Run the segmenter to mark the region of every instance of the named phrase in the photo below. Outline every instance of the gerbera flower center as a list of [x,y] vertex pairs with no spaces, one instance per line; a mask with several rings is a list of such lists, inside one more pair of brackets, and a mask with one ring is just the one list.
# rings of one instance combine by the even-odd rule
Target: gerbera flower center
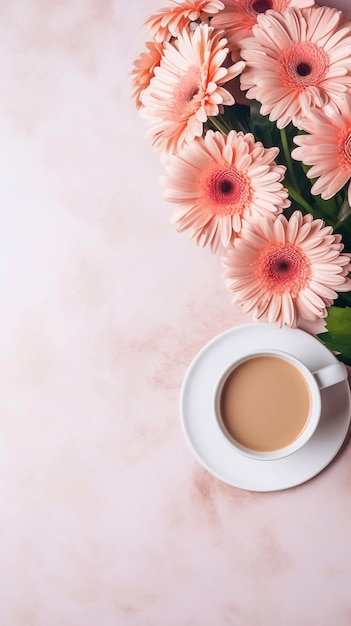
[[254,0],[254,1],[251,6],[252,7],[252,11],[256,14],[264,13],[269,10],[273,8],[273,4],[272,1],[268,0]]
[[300,290],[306,287],[311,276],[311,265],[309,260],[300,248],[290,244],[274,243],[264,247],[257,259],[255,269],[256,278],[260,280],[265,289],[276,294],[290,293],[292,297],[296,297]]
[[305,62],[302,62],[298,64],[296,68],[296,71],[299,76],[307,76],[311,73],[312,69],[311,65],[309,63]]
[[234,166],[228,167],[224,165],[215,163],[201,174],[198,180],[199,196],[199,203],[210,211],[214,215],[233,215],[237,213],[241,216],[250,200],[251,196],[251,188],[246,176],[241,172],[237,170]]
[[197,94],[199,93],[201,85],[201,72],[199,67],[195,66],[190,66],[185,74],[179,77],[178,83],[172,94],[171,100],[170,119],[177,122],[181,119],[185,119],[191,115],[193,111],[193,101]]
[[341,162],[341,166],[345,169],[351,171],[351,130],[349,127],[347,130],[342,132],[341,137],[339,142],[340,150]]
[[282,81],[285,87],[289,87],[298,88],[302,90],[310,86],[317,86],[325,79],[329,66],[329,57],[325,50],[314,43],[309,41],[304,41],[295,43],[283,52],[281,57],[279,70]]

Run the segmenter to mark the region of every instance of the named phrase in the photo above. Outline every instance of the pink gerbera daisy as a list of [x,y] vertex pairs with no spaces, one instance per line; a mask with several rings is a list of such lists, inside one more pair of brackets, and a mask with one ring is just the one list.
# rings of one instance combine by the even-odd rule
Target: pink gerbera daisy
[[[321,194],[322,198],[326,200],[334,196],[351,178],[351,97],[345,97],[341,104],[339,112],[328,117],[323,110],[314,110],[311,115],[303,119],[301,123],[301,128],[311,134],[305,135],[299,135],[294,138],[294,142],[299,146],[292,151],[292,158],[302,161],[307,165],[313,166],[307,172],[308,178],[318,178],[311,189],[313,194]],[[351,183],[348,185],[348,201],[351,205]]]
[[275,164],[274,160],[278,152],[277,148],[266,149],[260,142],[255,142],[253,135],[232,130],[227,137],[219,132],[208,131],[204,138],[199,138],[185,147],[181,154],[172,156],[166,170],[166,175],[160,180],[166,186],[165,195],[166,199],[179,205],[175,212],[172,220],[179,232],[191,228],[193,237],[200,246],[210,245],[212,250],[216,251],[221,242],[226,248],[240,232],[243,218],[253,221],[263,218],[273,218],[290,204],[287,191],[281,184],[286,168]]
[[142,94],[142,102],[144,106],[142,113],[148,122],[148,133],[154,147],[172,153],[180,149],[184,143],[202,135],[204,123],[209,116],[217,116],[222,110],[223,105],[230,105],[234,103],[234,97],[220,85],[232,79],[242,71],[244,63],[239,62],[228,68],[222,67],[228,52],[225,39],[206,24],[201,24],[192,32],[185,29],[174,43],[165,43],[160,66],[155,68],[155,75],[152,79],[149,86]]
[[135,100],[136,106],[138,109],[142,106],[141,97],[142,92],[149,86],[151,79],[154,75],[154,70],[160,63],[163,52],[163,46],[159,43],[151,41],[146,43],[147,51],[140,54],[140,56],[134,62],[134,66],[131,73],[132,77],[133,77],[132,84],[133,91],[132,96]]
[[225,7],[212,20],[211,25],[219,29],[223,29],[225,35],[228,40],[228,44],[233,57],[237,58],[239,54],[242,39],[249,37],[252,33],[252,28],[257,22],[257,16],[269,10],[273,10],[279,13],[283,13],[290,6],[301,8],[309,7],[314,5],[314,0],[224,0]]
[[225,6],[220,0],[186,0],[180,3],[173,1],[173,7],[161,8],[147,19],[144,24],[150,30],[152,35],[156,41],[161,42],[167,41],[172,37],[178,37],[186,26],[191,22],[198,20],[202,14],[209,16],[215,14]]
[[351,269],[350,255],[342,253],[343,247],[340,235],[334,234],[331,227],[326,226],[321,219],[314,220],[310,214],[303,216],[301,212],[295,211],[288,222],[284,215],[279,215],[275,221],[263,220],[258,223],[245,225],[233,248],[228,250],[222,261],[225,269],[224,274],[228,288],[233,294],[233,301],[242,306],[244,312],[252,314],[254,319],[267,322],[296,327],[301,319],[314,320],[327,315],[326,307],[330,306],[337,296],[337,292],[350,291],[351,281],[347,276]]
[[246,39],[242,42],[241,55],[247,63],[241,78],[241,89],[248,90],[247,96],[261,102],[261,115],[269,115],[269,120],[276,121],[278,128],[284,128],[291,120],[297,127],[302,116],[307,114],[311,108],[329,105],[335,109],[341,94],[351,87],[351,30],[348,26],[340,27],[341,13],[331,7],[314,7],[300,10],[289,7],[282,15],[272,12],[258,16],[258,24],[252,28],[254,36]]

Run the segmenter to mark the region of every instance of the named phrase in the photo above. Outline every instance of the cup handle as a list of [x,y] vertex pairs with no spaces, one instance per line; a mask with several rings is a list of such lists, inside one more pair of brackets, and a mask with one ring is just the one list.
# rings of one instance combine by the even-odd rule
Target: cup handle
[[342,362],[337,362],[322,368],[312,373],[313,374],[320,389],[322,389],[334,385],[347,379],[348,373],[346,366]]

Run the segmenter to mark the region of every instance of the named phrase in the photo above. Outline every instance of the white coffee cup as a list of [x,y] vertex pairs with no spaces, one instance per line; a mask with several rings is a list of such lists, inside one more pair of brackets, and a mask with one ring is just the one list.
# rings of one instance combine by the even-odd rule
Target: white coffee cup
[[346,379],[348,374],[345,366],[339,361],[313,372],[303,363],[293,355],[279,350],[267,349],[251,353],[233,363],[222,375],[216,386],[215,397],[215,414],[220,429],[225,439],[241,453],[255,460],[274,460],[290,455],[304,446],[314,433],[320,420],[322,407],[320,390],[338,383]]

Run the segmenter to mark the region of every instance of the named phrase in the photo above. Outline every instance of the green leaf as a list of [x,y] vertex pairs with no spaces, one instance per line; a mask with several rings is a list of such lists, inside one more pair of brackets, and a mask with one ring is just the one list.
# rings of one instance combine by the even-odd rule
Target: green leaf
[[344,308],[348,306],[351,306],[351,291],[343,293],[339,293],[338,297],[334,303],[334,306]]
[[268,115],[264,116],[260,113],[261,104],[255,100],[251,100],[250,103],[249,130],[255,137],[256,141],[261,141],[266,148],[279,147],[279,134],[275,123],[270,122]]
[[207,121],[207,126],[214,130],[218,130],[227,135],[231,130],[240,131],[247,133],[250,129],[248,121],[250,111],[248,106],[244,105],[237,104],[225,107],[224,113],[213,117],[209,117]]
[[225,107],[225,112],[227,121],[229,126],[233,129],[237,131],[242,131],[246,133],[250,131],[249,120],[250,110],[247,105],[242,105],[237,103],[232,106]]
[[351,365],[351,307],[347,306],[342,308],[337,306],[333,306],[328,309],[327,326],[327,332],[321,333],[317,337],[331,350],[338,353],[336,355],[338,359],[348,365]]

